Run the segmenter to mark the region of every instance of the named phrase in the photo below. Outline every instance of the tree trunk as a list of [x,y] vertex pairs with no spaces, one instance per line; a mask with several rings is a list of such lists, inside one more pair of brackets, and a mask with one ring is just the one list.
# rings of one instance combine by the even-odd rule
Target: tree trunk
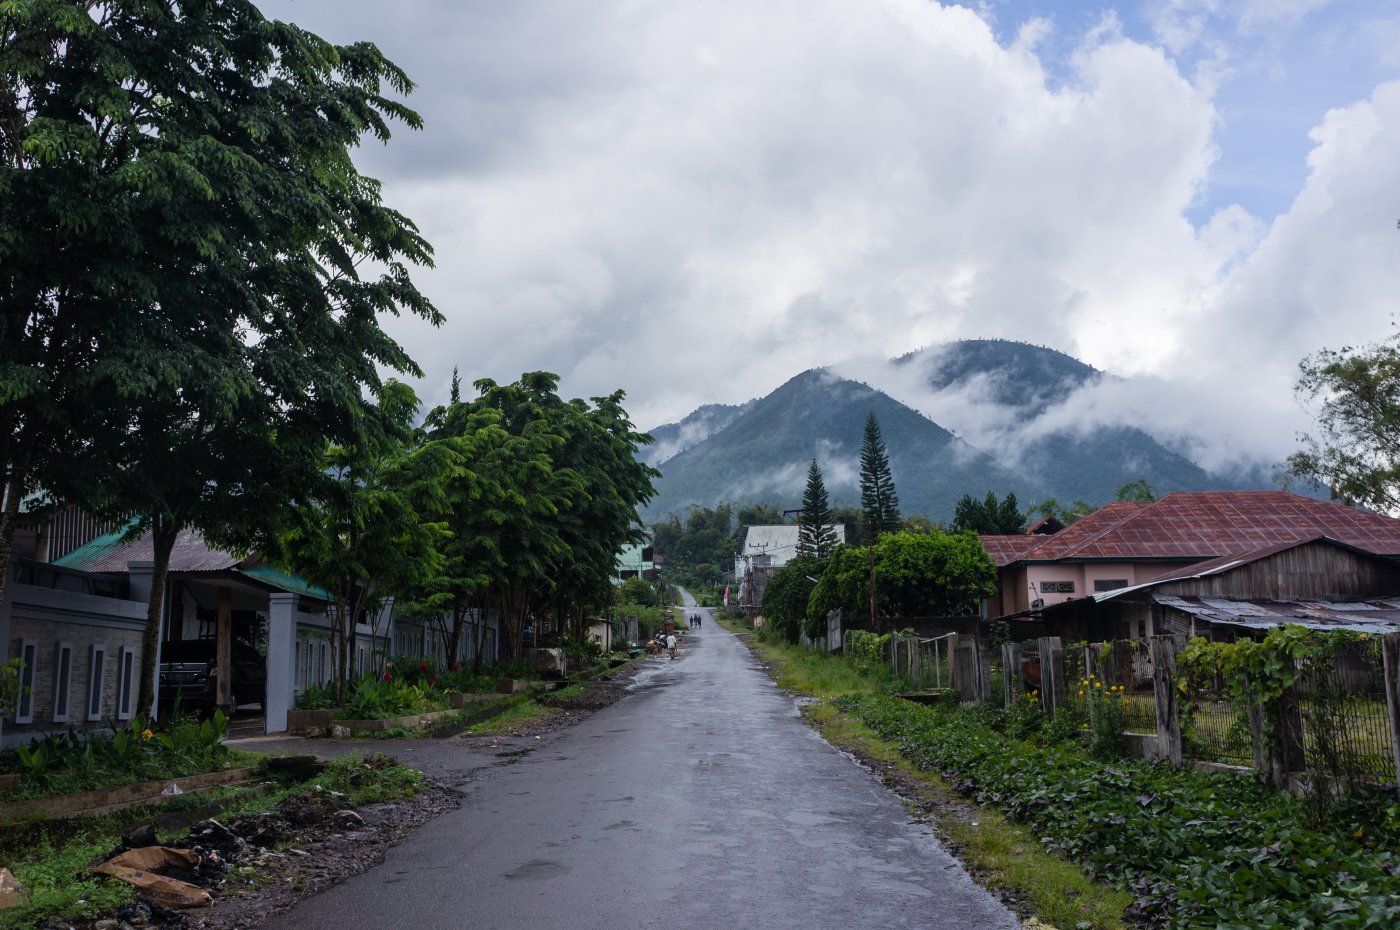
[[474,636],[473,675],[478,675],[482,673],[487,624],[489,614],[490,592],[489,587],[479,600],[477,624]]
[[136,708],[142,712],[154,712],[158,673],[157,652],[160,642],[166,583],[171,552],[181,528],[178,521],[169,515],[160,515],[155,520],[152,530],[153,568],[145,631],[143,637],[140,683]]

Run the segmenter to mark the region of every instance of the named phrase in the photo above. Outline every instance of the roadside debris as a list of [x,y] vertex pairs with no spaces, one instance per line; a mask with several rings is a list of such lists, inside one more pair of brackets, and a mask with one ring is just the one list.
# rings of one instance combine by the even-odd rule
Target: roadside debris
[[7,868],[0,867],[0,911],[29,903],[29,892]]
[[122,852],[95,866],[91,871],[111,876],[134,886],[149,900],[172,908],[185,909],[209,906],[213,898],[208,891],[191,882],[167,873],[175,873],[193,878],[201,868],[201,854],[193,850],[151,846]]

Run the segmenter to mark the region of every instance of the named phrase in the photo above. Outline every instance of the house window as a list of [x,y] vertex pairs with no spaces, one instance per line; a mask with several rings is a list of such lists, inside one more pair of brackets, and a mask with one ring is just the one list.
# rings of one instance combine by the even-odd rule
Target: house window
[[306,682],[303,673],[303,643],[299,640],[295,642],[294,661],[293,665],[294,675],[294,689],[299,691],[304,689]]
[[73,646],[71,642],[63,641],[56,644],[53,708],[52,722],[69,722],[71,714],[70,710]]
[[1041,593],[1075,593],[1075,581],[1044,581],[1040,583],[1040,589]]
[[86,711],[86,720],[90,722],[102,720],[103,693],[105,682],[105,664],[108,646],[101,644],[91,644],[89,650],[89,669]]
[[324,642],[318,645],[318,655],[317,678],[318,683],[324,684],[326,680],[326,668],[327,646]]
[[1105,592],[1120,589],[1128,586],[1128,579],[1096,579],[1094,582],[1094,588],[1095,592]]
[[34,697],[33,691],[37,680],[37,661],[38,645],[35,640],[25,639],[20,642],[19,656],[23,664],[20,674],[21,693],[17,706],[14,720],[16,724],[33,723]]
[[134,715],[134,708],[135,693],[134,683],[135,667],[134,663],[136,651],[132,646],[123,646],[119,651],[118,679],[117,717],[121,720],[130,720]]

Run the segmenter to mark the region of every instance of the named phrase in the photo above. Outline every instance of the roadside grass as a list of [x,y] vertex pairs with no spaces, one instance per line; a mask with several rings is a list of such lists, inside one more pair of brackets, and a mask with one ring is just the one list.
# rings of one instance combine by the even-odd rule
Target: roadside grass
[[414,795],[421,785],[421,774],[381,755],[351,755],[335,759],[313,779],[283,784],[265,780],[253,786],[232,787],[174,797],[160,805],[129,808],[96,818],[6,823],[0,831],[0,862],[7,866],[31,894],[29,904],[0,912],[0,929],[29,930],[59,925],[67,918],[93,918],[110,914],[137,899],[134,888],[121,882],[97,877],[86,871],[91,863],[119,846],[123,832],[142,823],[155,823],[160,835],[175,839],[195,823],[210,816],[226,817],[262,812],[290,800],[333,800],[333,806],[357,806]]
[[[843,659],[753,637],[747,645],[767,665],[780,687],[819,699],[803,711],[830,743],[898,774],[920,802],[918,810],[932,818],[936,830],[954,847],[984,887],[1003,893],[1055,927],[1080,930],[1127,930],[1132,926],[1123,915],[1133,898],[1128,893],[1090,878],[1079,866],[1045,849],[1030,828],[1009,822],[998,810],[970,802],[937,774],[919,768],[902,756],[897,745],[833,705],[833,699],[847,694],[889,692],[894,684],[889,677],[864,675]],[[725,627],[740,632],[752,632],[731,620]]]
[[535,700],[531,699],[517,704],[496,715],[468,727],[465,732],[476,734],[489,734],[502,732],[523,723],[561,713],[557,709],[542,705]]

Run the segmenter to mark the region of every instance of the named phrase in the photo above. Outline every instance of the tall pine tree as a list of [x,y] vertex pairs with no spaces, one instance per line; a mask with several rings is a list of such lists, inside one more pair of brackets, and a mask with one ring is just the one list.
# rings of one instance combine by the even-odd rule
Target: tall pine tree
[[874,413],[870,411],[865,423],[860,462],[860,483],[862,512],[873,539],[885,532],[898,532],[901,522],[897,497],[886,451],[878,421]]
[[836,534],[832,524],[828,496],[817,460],[813,458],[810,464],[808,477],[798,518],[799,531],[798,538],[798,554],[811,555],[824,559],[828,557],[837,544]]

